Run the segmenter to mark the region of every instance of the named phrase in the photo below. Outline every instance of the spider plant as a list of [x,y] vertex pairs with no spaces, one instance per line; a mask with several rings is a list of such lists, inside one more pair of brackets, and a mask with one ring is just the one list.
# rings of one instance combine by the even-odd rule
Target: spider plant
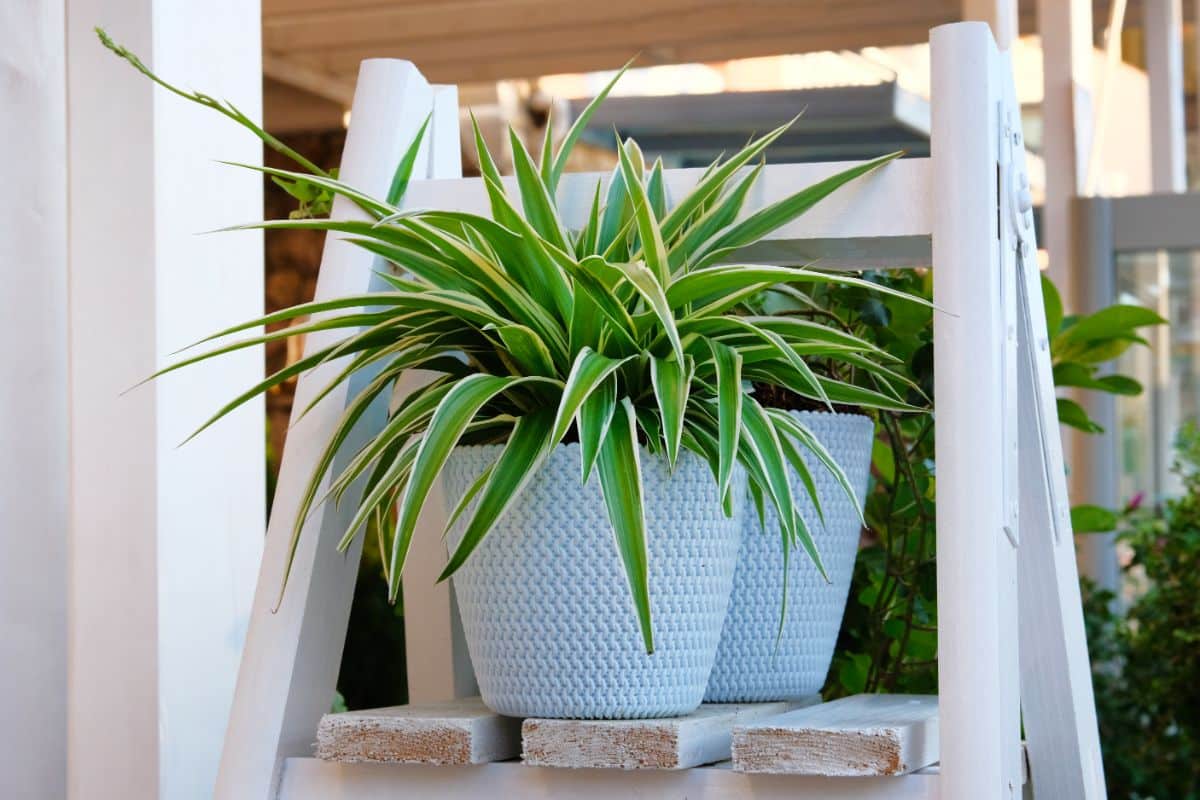
[[[339,545],[344,550],[369,526],[381,535],[391,596],[395,598],[420,511],[453,447],[501,442],[501,454],[458,504],[452,523],[475,504],[440,579],[452,576],[521,493],[556,444],[579,441],[582,482],[597,474],[647,652],[654,651],[640,460],[660,457],[673,466],[685,450],[707,461],[727,513],[732,510],[732,477],[740,463],[760,514],[768,501],[778,513],[785,563],[796,544],[825,572],[788,480],[790,465],[819,509],[814,482],[800,453],[811,451],[853,498],[853,490],[839,466],[809,429],[781,409],[765,407],[746,390],[749,383],[782,387],[819,402],[903,410],[904,379],[888,367],[891,357],[863,338],[813,320],[755,315],[747,301],[769,287],[797,294],[810,284],[858,285],[879,292],[892,291],[847,274],[828,274],[808,268],[740,263],[737,253],[793,220],[838,188],[894,159],[898,153],[853,167],[749,214],[746,198],[763,171],[763,152],[792,125],[785,124],[708,167],[676,202],[669,198],[662,160],[648,166],[635,142],[616,140],[619,164],[607,180],[579,177],[571,191],[586,188],[591,199],[585,221],[575,227],[559,213],[557,199],[569,153],[612,83],[578,117],[558,149],[548,139],[538,164],[510,130],[516,180],[504,181],[476,126],[474,133],[490,217],[449,210],[406,210],[400,205],[424,134],[424,126],[400,162],[387,198],[374,198],[322,172],[253,167],[277,180],[348,198],[367,219],[289,219],[239,227],[327,230],[376,255],[387,290],[302,304],[220,331],[202,342],[280,322],[315,316],[284,330],[235,341],[172,363],[156,376],[245,347],[318,330],[342,329],[347,335],[266,378],[221,408],[200,430],[287,379],[334,360],[344,366],[311,406],[357,373],[370,378],[347,406],[308,483],[293,527],[288,566],[306,517],[322,502],[352,499],[356,510]],[[375,398],[389,396],[400,374],[419,367],[438,376],[408,395],[321,492],[336,455]],[[878,391],[813,371],[810,359],[839,360],[875,377]]]

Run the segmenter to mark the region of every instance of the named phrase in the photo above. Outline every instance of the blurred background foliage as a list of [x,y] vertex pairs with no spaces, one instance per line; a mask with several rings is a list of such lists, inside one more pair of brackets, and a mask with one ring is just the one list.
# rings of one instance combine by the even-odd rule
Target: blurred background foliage
[[[871,411],[876,420],[877,437],[872,458],[872,484],[865,510],[865,529],[835,657],[823,694],[829,699],[864,692],[937,693],[936,501],[934,416]],[[1058,292],[1050,280],[1043,278],[1042,287],[1056,386],[1071,389],[1129,395],[1140,393],[1142,387],[1133,379],[1110,372],[1109,364],[1131,346],[1147,343],[1138,330],[1164,322],[1155,312],[1138,306],[1116,305],[1085,316],[1065,316]],[[845,327],[903,359],[904,370],[924,393],[910,392],[909,402],[933,408],[933,310],[866,291],[840,289],[813,296],[823,312],[840,321]],[[872,281],[932,298],[931,273],[919,270],[868,274]],[[1081,531],[1108,531],[1116,527],[1117,515],[1112,510],[1080,505],[1071,514]],[[1074,399],[1064,397],[1058,400],[1061,423],[1092,434],[1103,430]]]
[[1184,492],[1158,508],[1146,508],[1135,500],[1122,514],[1117,540],[1128,548],[1131,557],[1123,567],[1124,583],[1134,589],[1129,600],[1084,580],[1084,605],[1109,797],[1139,800],[1197,800],[1200,796],[1200,521],[1200,428],[1191,421],[1183,426],[1177,440],[1175,471],[1183,482]]

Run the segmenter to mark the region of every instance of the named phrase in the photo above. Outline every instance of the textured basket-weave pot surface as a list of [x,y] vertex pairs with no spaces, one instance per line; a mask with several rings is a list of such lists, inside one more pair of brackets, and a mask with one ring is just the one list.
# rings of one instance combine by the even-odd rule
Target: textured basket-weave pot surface
[[[705,697],[705,702],[752,702],[796,699],[818,693],[825,681],[845,607],[861,529],[859,513],[829,471],[807,450],[803,456],[816,484],[826,522],[823,526],[797,473],[792,472],[792,489],[802,516],[812,534],[831,581],[827,584],[805,553],[798,547],[791,552],[786,618],[781,633],[779,625],[783,582],[782,549],[777,516],[768,502],[765,531],[751,502],[744,511],[746,528],[734,581],[734,589],[716,660]],[[790,413],[815,433],[845,472],[856,492],[859,510],[865,500],[873,440],[873,420],[863,415],[794,411]]]
[[[470,655],[484,702],[498,713],[515,716],[571,718],[642,718],[690,714],[702,701],[726,614],[743,526],[744,477],[739,474],[734,517],[725,517],[708,464],[690,453],[681,453],[673,474],[663,459],[641,451],[643,495],[648,534],[649,582],[656,651],[646,654],[596,475],[581,486],[579,446],[559,445],[519,497],[452,579]],[[457,447],[444,468],[445,498],[451,509],[500,453],[499,445]],[[461,537],[470,509],[451,530],[447,543],[454,548]]]

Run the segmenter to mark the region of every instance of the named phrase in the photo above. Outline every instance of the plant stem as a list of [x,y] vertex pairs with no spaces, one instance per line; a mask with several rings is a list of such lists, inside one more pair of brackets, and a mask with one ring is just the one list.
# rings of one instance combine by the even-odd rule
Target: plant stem
[[197,92],[186,92],[160,78],[143,63],[138,56],[123,46],[116,43],[102,28],[96,27],[95,31],[104,46],[158,85],[183,98],[221,113],[250,130],[271,149],[288,158],[312,174],[328,177],[328,173],[256,124],[227,100],[224,104],[210,96]]

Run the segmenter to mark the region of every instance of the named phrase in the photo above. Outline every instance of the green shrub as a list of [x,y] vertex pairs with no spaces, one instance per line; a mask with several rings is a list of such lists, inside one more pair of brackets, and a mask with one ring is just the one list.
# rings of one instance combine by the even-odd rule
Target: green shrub
[[[867,540],[859,553],[836,654],[823,694],[829,698],[864,692],[937,693],[936,480],[933,418],[928,415],[900,414],[876,410],[877,436],[872,462],[872,486],[865,509]],[[1164,322],[1155,312],[1135,306],[1115,305],[1086,316],[1065,316],[1056,287],[1043,277],[1042,288],[1056,386],[1121,395],[1139,394],[1142,386],[1124,375],[1099,375],[1103,367],[1133,345],[1146,344],[1137,331]],[[857,289],[818,294],[822,315],[901,360],[896,368],[931,399],[933,395],[933,315],[930,309]],[[928,298],[932,297],[931,273],[925,272],[866,274],[865,279],[900,291]],[[1112,511],[1084,505],[1071,510],[1076,532],[1112,531],[1118,519]],[[1103,430],[1073,399],[1058,399],[1059,422],[1090,434]],[[912,404],[927,402],[915,392],[906,399]]]
[[1136,594],[1124,615],[1119,614],[1119,599],[1084,580],[1085,612],[1109,797],[1145,800],[1197,800],[1200,796],[1200,428],[1189,422],[1179,433],[1175,471],[1184,482],[1184,493],[1158,510],[1130,510],[1117,539],[1128,547],[1133,557],[1123,569],[1125,582]]

